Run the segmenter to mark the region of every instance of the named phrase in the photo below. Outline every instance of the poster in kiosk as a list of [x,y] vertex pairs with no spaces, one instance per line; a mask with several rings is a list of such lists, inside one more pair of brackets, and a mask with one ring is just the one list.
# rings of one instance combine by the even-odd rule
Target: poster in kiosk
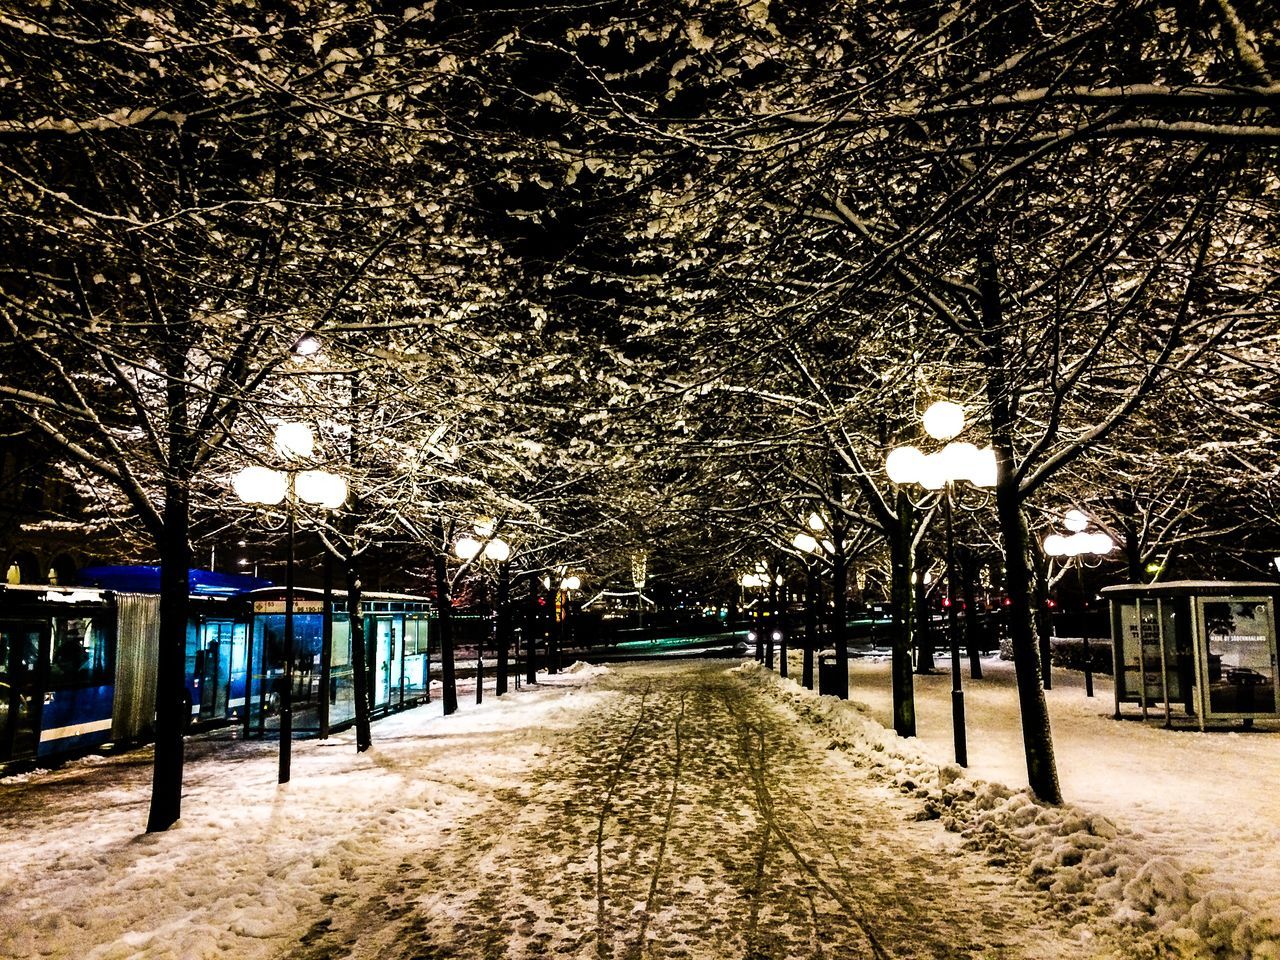
[[1166,583],[1116,585],[1101,590],[1111,604],[1111,625],[1115,674],[1116,718],[1121,718],[1121,704],[1139,704],[1144,719],[1153,708],[1162,711],[1166,725],[1171,725],[1175,715],[1196,718],[1202,730],[1208,722],[1240,719],[1248,727],[1256,717],[1280,717],[1280,676],[1277,671],[1276,607],[1280,584],[1262,582],[1179,581]]

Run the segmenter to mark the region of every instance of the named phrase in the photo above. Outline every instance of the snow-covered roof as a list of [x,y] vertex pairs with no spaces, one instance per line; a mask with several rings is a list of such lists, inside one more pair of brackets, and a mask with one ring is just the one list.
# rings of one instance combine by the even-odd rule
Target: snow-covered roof
[[1261,581],[1216,581],[1182,580],[1147,584],[1120,584],[1103,587],[1100,592],[1107,595],[1120,596],[1168,595],[1217,595],[1247,593],[1280,593],[1280,583]]

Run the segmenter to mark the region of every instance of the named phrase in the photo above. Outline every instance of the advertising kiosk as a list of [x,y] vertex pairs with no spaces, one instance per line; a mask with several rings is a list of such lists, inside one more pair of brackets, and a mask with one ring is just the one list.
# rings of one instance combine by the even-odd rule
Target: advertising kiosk
[[1182,581],[1165,583],[1115,585],[1101,591],[1110,600],[1115,686],[1115,717],[1121,718],[1121,704],[1138,704],[1145,719],[1151,709],[1162,709],[1166,726],[1172,726],[1175,706],[1181,716],[1194,717],[1202,731],[1208,723],[1239,720],[1249,727],[1255,718],[1280,717],[1280,678],[1277,673],[1276,607],[1280,584],[1261,582]]

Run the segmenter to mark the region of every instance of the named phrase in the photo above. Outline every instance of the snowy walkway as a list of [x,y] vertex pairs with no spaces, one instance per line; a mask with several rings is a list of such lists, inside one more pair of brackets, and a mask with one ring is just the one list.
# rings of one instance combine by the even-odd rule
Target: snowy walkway
[[831,745],[831,730],[798,718],[765,680],[745,681],[718,662],[623,666],[577,689],[574,676],[442,719],[432,707],[379,722],[375,750],[357,757],[348,738],[296,746],[293,784],[277,789],[271,745],[219,744],[194,749],[182,824],[165,835],[139,836],[148,784],[145,755],[81,764],[0,789],[0,956],[98,959],[136,957],[432,958],[437,957],[1087,957],[1050,913],[1048,897],[934,819],[916,819],[925,805],[877,766]]

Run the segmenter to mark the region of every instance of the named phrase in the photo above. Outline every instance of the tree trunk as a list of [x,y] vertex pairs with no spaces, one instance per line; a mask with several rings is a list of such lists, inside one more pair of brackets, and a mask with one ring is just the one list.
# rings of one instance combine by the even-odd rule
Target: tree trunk
[[458,710],[451,614],[451,603],[448,579],[447,556],[443,547],[445,540],[443,521],[436,521],[436,550],[434,560],[434,569],[436,582],[437,618],[441,643],[441,650],[443,715],[449,716]]
[[775,670],[775,636],[777,629],[778,589],[775,573],[771,571],[767,574],[769,576],[767,621],[765,627],[767,634],[765,638],[765,656],[766,667],[771,670]]
[[371,705],[369,675],[364,632],[362,584],[359,572],[356,549],[350,548],[346,558],[347,606],[351,660],[353,671],[353,691],[357,752],[363,752],[372,746],[371,731]]
[[916,672],[922,674],[932,674],[935,665],[932,627],[927,585],[924,581],[924,565],[921,561],[922,550],[917,550],[913,559],[914,574],[913,587],[916,622],[916,643],[917,651]]
[[147,832],[165,831],[180,819],[184,761],[184,734],[189,715],[185,717],[185,657],[189,602],[189,572],[190,562],[188,481],[184,467],[177,466],[166,485],[162,541],[159,545],[161,558],[161,583],[159,621],[160,640],[156,686],[156,719],[153,782]]
[[972,548],[962,545],[959,550],[965,617],[964,615],[965,637],[970,663],[971,679],[982,679],[981,651],[980,647],[981,631],[977,621],[977,611],[975,585],[975,557]]
[[997,461],[996,505],[1006,568],[1006,588],[1010,603],[1006,610],[1013,651],[1029,784],[1034,794],[1045,803],[1061,803],[1048,713],[1040,678],[1036,643],[1032,625],[1031,594],[1027,532],[1013,456],[1013,408],[1002,339],[1003,322],[993,244],[989,237],[980,249],[978,265],[984,335],[988,401],[990,409],[992,445]]
[[1049,597],[1047,560],[1033,543],[1028,542],[1032,579],[1032,620],[1035,630],[1039,654],[1042,686],[1046,690],[1052,689],[1051,640],[1052,626],[1048,602]]
[[[847,562],[843,522],[832,524],[831,529],[833,547],[832,587],[833,591],[832,636],[836,656],[838,677],[835,695],[841,699],[849,699],[849,659],[847,641]],[[838,509],[843,503],[843,483],[839,468],[839,458],[832,456],[832,485],[833,501]]]
[[897,496],[897,525],[889,531],[891,568],[892,630],[892,685],[894,730],[901,737],[912,737],[916,735],[911,647],[912,635],[911,627],[912,599],[911,582],[912,566],[911,561],[912,507],[905,493],[899,492]]
[[159,622],[159,645],[155,698],[156,720],[152,794],[146,832],[164,831],[180,819],[184,761],[184,732],[190,718],[185,699],[185,661],[190,589],[189,572],[191,562],[190,529],[190,503],[191,447],[189,435],[185,345],[175,344],[167,364],[168,384],[166,389],[168,461],[165,484],[165,500],[159,548],[161,571]]

